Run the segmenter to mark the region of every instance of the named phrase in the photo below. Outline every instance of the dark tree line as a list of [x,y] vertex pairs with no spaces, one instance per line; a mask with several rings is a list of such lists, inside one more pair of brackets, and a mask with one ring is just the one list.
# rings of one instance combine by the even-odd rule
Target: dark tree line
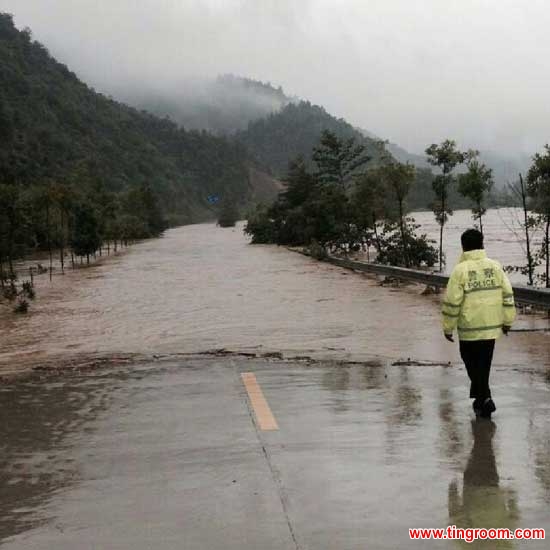
[[[290,162],[286,179],[286,188],[271,206],[261,205],[249,215],[245,230],[252,238],[252,243],[271,243],[294,246],[307,246],[321,259],[328,251],[338,249],[347,251],[374,248],[378,262],[409,267],[432,266],[439,260],[440,270],[444,264],[443,231],[459,196],[468,201],[474,222],[483,233],[483,217],[490,202],[493,183],[492,170],[478,160],[479,153],[475,150],[459,151],[454,141],[449,140],[429,146],[426,151],[429,161],[440,170],[437,174],[397,162],[389,155],[379,157],[373,167],[365,146],[352,139],[342,139],[326,129],[312,152],[313,168],[301,156]],[[520,174],[520,184],[511,187],[512,201],[509,205],[523,205],[527,265],[508,268],[527,274],[530,285],[538,278],[550,289],[550,146],[546,145],[544,152],[535,155],[525,184]],[[439,252],[425,236],[416,234],[419,228],[408,214],[411,209],[411,197],[425,196],[429,186],[433,192],[430,204],[440,228]],[[530,234],[535,227],[542,231],[543,239],[539,250],[535,252]],[[536,274],[536,268],[543,264],[544,274]],[[459,174],[454,171],[461,163],[465,167]]]
[[379,262],[408,266],[433,265],[438,255],[425,236],[415,234],[418,228],[407,214],[407,198],[415,180],[414,166],[395,162],[390,156],[369,171],[365,168],[371,161],[364,145],[352,139],[342,139],[326,129],[312,152],[316,167],[312,171],[301,156],[290,163],[286,180],[286,188],[272,206],[259,206],[249,217],[245,231],[252,236],[252,243],[272,243],[296,246],[307,245],[321,258],[329,249],[352,250],[375,248]]
[[[534,284],[534,279],[541,279],[546,288],[550,288],[550,145],[546,144],[543,153],[537,153],[533,158],[533,162],[528,172],[525,186],[520,173],[520,181],[519,194],[524,205],[524,228],[526,235],[526,248],[527,264],[521,271],[528,275],[530,284]],[[541,245],[538,251],[534,251],[529,232],[534,228],[541,229],[543,235]],[[542,264],[544,267],[543,274],[538,276],[535,272],[535,268]],[[515,186],[516,193],[519,187]]]
[[[435,197],[431,204],[436,220],[440,227],[439,252],[439,266],[441,272],[445,261],[443,250],[443,241],[444,227],[453,212],[452,190],[455,186],[460,195],[470,202],[474,220],[477,220],[481,232],[483,233],[483,227],[482,218],[486,211],[486,206],[493,183],[492,170],[478,161],[479,152],[475,150],[461,151],[457,149],[456,144],[453,140],[446,140],[439,144],[432,144],[425,150],[428,162],[439,170],[432,180],[432,186]],[[466,171],[456,175],[455,170],[462,164],[466,164]]]
[[69,183],[50,182],[29,186],[22,186],[14,184],[0,184],[0,278],[3,283],[16,277],[14,261],[35,250],[47,250],[51,269],[54,251],[58,252],[60,265],[64,270],[66,253],[70,252],[73,263],[75,257],[85,257],[88,263],[91,255],[106,247],[109,253],[112,246],[115,251],[120,244],[139,239],[160,235],[166,226],[157,197],[150,186],[143,184],[119,193],[108,191],[102,181],[98,180],[86,186],[79,186]]
[[[526,238],[521,238],[525,243],[526,264],[521,266],[508,266],[508,271],[518,271],[528,276],[528,285],[534,285],[537,279],[550,289],[550,146],[546,145],[543,153],[538,153],[534,155],[525,183],[521,174],[517,183],[509,186],[512,194],[512,202],[508,205],[519,206],[523,209],[522,227]],[[439,145],[433,144],[425,150],[431,164],[438,167],[440,171],[433,179],[433,188],[436,198],[432,205],[436,219],[440,226],[440,270],[444,261],[443,254],[443,228],[452,212],[449,189],[455,184],[459,193],[470,201],[473,218],[483,234],[483,219],[493,186],[492,170],[478,160],[479,152],[475,150],[459,151],[454,141],[447,140]],[[534,250],[531,233],[539,228],[543,234],[542,242],[538,251]],[[454,174],[455,169],[462,163],[466,169],[461,174]],[[544,267],[543,273],[537,273],[536,268],[542,264]]]

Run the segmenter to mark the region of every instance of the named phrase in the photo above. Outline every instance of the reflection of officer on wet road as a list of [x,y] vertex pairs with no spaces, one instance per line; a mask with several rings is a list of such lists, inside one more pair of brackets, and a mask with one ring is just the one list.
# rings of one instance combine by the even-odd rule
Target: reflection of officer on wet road
[[[462,498],[460,498],[457,482],[453,481],[449,487],[448,502],[450,525],[454,525],[458,528],[506,528],[512,531],[516,528],[519,517],[515,492],[510,489],[504,489],[499,486],[499,479],[493,447],[493,438],[497,426],[491,421],[477,419],[472,421],[472,427],[474,442],[466,468],[464,472]],[[513,542],[504,540],[496,541],[489,541],[477,540],[470,544],[459,540],[459,544],[469,548],[513,548]]]
[[515,318],[515,309],[513,291],[509,280],[499,263],[488,258],[483,247],[483,235],[474,228],[464,232],[461,237],[463,252],[459,262],[451,274],[442,308],[444,334],[448,341],[453,341],[453,332],[457,327],[460,344],[460,352],[471,381],[470,397],[474,398],[473,407],[477,415],[489,417],[496,407],[491,397],[489,378],[495,341],[502,333],[507,334]]

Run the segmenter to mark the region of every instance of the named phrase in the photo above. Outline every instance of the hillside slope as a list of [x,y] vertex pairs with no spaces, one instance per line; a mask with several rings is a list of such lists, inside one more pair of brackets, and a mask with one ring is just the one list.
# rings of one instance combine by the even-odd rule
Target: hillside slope
[[74,181],[81,178],[75,185],[85,185],[82,174],[101,180],[108,190],[118,192],[146,183],[157,193],[162,208],[170,223],[187,223],[215,216],[206,199],[212,193],[244,205],[250,200],[253,193],[248,172],[247,154],[243,147],[234,141],[200,132],[187,132],[171,122],[131,108],[95,92],[79,80],[68,68],[51,57],[46,48],[32,39],[30,32],[17,30],[10,15],[0,13],[0,183],[37,184],[48,181]]
[[322,130],[329,130],[335,133],[339,138],[354,138],[359,142],[364,144],[368,153],[373,159],[372,165],[379,161],[385,153],[384,147],[377,141],[364,136],[345,120],[336,118],[328,113],[323,108],[304,101],[297,103],[290,103],[278,112],[273,113],[265,118],[251,122],[246,130],[237,134],[238,141],[247,149],[258,164],[276,176],[280,177],[286,173],[289,161],[300,155],[310,164],[313,149],[318,143]]

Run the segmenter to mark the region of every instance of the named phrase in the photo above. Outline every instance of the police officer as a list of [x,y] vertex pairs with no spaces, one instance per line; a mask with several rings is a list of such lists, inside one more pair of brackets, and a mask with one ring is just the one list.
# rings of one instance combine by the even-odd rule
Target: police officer
[[507,334],[510,329],[516,314],[512,287],[508,278],[499,263],[488,258],[483,247],[483,235],[477,229],[469,229],[462,234],[461,239],[463,253],[458,263],[451,274],[442,308],[444,337],[453,343],[453,331],[457,328],[458,332],[461,356],[465,364],[471,382],[470,397],[474,399],[473,407],[477,416],[489,417],[496,409],[489,386],[489,377],[495,341],[502,333]]

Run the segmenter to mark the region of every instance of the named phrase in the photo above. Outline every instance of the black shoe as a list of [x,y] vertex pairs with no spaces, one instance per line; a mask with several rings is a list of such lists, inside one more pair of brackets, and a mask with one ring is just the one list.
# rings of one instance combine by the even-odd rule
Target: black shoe
[[486,398],[483,403],[480,416],[481,416],[485,418],[490,418],[492,413],[496,411],[496,406],[492,399],[490,398]]

